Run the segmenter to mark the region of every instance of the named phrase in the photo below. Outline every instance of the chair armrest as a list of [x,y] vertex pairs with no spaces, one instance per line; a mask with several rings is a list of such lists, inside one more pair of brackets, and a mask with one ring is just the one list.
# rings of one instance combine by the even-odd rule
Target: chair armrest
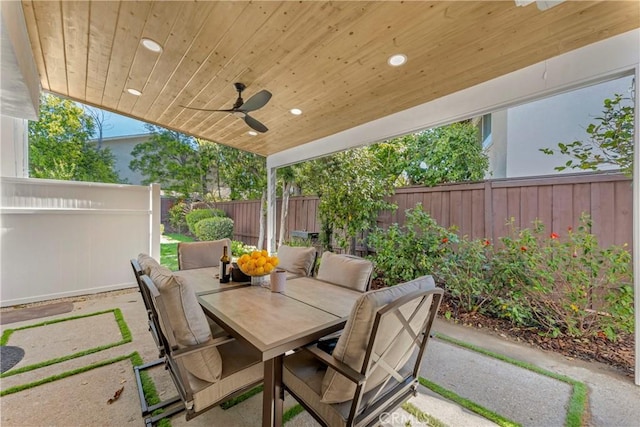
[[323,351],[319,349],[314,345],[308,347],[304,347],[303,350],[309,352],[317,359],[346,377],[357,385],[365,383],[366,377],[349,366]]
[[172,356],[177,359],[196,352],[203,350],[203,349],[216,347],[229,342],[235,340],[235,338],[228,336],[213,339],[211,342],[195,345],[175,350],[172,352]]

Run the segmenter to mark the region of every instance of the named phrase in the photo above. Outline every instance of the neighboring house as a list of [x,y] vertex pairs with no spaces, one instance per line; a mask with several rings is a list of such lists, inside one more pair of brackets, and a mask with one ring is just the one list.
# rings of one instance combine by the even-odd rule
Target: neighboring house
[[[604,100],[618,93],[628,95],[633,82],[632,75],[613,80],[531,102],[483,116],[480,124],[482,131],[483,143],[490,159],[490,167],[491,175],[487,178],[497,178],[546,175],[559,173],[575,173],[581,170],[568,169],[558,173],[554,168],[565,163],[570,157],[557,154],[551,156],[543,153],[538,149],[545,148],[556,149],[559,142],[570,143],[576,140],[588,141],[586,129],[589,124],[594,123],[596,118],[602,115]],[[615,168],[611,166],[602,166],[602,170]]]
[[139,171],[132,171],[129,167],[130,162],[134,159],[131,153],[136,145],[146,141],[150,138],[150,134],[139,134],[137,135],[117,136],[113,137],[103,138],[102,145],[109,148],[115,157],[115,168],[121,180],[129,184],[136,185],[141,185],[144,176]]

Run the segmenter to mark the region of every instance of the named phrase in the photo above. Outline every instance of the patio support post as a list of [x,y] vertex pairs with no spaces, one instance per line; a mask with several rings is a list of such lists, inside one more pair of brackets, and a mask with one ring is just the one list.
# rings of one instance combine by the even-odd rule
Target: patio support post
[[277,168],[270,166],[269,158],[267,158],[267,237],[266,248],[269,253],[276,253],[276,213],[277,207],[276,200],[276,172]]
[[635,384],[640,386],[640,116],[640,98],[638,95],[638,85],[640,81],[640,62],[635,66],[635,92],[634,137],[633,186],[633,234],[632,238],[633,244],[633,268],[635,320],[635,335],[634,339],[635,349]]
[[159,261],[160,259],[160,235],[161,213],[160,186],[159,184],[150,184],[149,188],[150,200],[149,209],[150,207],[149,222],[150,226],[149,233],[149,252],[153,258]]

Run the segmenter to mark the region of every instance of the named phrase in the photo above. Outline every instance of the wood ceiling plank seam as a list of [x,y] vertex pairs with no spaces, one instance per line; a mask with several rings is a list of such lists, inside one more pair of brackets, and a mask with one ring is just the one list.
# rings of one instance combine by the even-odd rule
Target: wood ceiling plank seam
[[[188,126],[194,121],[198,115],[202,116],[203,114],[207,114],[207,118],[203,119],[202,122],[208,121],[207,119],[214,117],[216,113],[207,113],[201,111],[199,115],[198,112],[194,112],[188,120],[186,124]],[[300,22],[296,14],[290,14],[284,10],[283,14],[288,16],[290,22],[297,24]],[[256,67],[262,59],[260,59],[256,55],[251,63],[245,64],[249,69]],[[251,48],[251,52],[261,51],[264,46],[255,43]],[[214,104],[215,100],[210,101],[204,108],[213,108],[215,107],[222,108],[221,104]],[[215,123],[210,125],[202,131],[198,130],[200,128],[196,127],[197,131],[202,133],[207,134],[209,129],[217,126]],[[237,75],[230,78],[225,79],[227,80],[238,81],[246,81],[242,77]],[[261,40],[269,40],[268,35],[265,35],[265,27],[263,27],[261,32],[262,34]],[[245,99],[248,99],[253,93],[249,92],[249,88],[246,93],[243,95]],[[280,25],[269,31],[275,32],[279,32]],[[254,79],[249,80],[253,80],[255,87],[261,79],[258,80]],[[228,99],[224,104],[228,104],[233,99]],[[265,22],[265,26],[269,26],[269,21]],[[254,89],[254,94],[258,89],[257,87]],[[267,41],[266,44],[273,44]],[[203,88],[203,90],[206,91],[207,87]],[[280,40],[279,44],[283,43]],[[300,39],[296,37],[297,41]],[[278,12],[283,12],[279,10]]]
[[38,70],[39,70],[40,84],[45,91],[50,89],[49,79],[43,50],[41,44],[40,35],[34,12],[33,2],[25,0],[22,3],[23,14],[25,17],[25,22],[29,36],[31,48],[35,52],[33,56]]
[[[230,36],[230,29],[234,28],[236,23],[242,19],[244,23],[258,15],[257,21],[258,25],[253,34],[246,33],[244,36],[244,41],[240,41],[238,48],[230,50],[237,52],[230,57],[237,55],[237,53],[255,33],[257,33],[267,20],[280,8],[281,4],[278,4],[270,14],[266,13],[262,14],[258,12],[251,14],[247,19],[246,10],[253,5],[248,3],[242,13],[237,16],[237,20],[222,34],[215,47],[212,49],[193,75],[189,79],[187,83],[176,95],[173,100],[158,117],[162,119],[169,113],[170,108],[174,107],[174,103],[178,100],[184,91],[194,80],[198,74],[202,74],[205,65],[211,57],[215,54]],[[199,97],[209,85],[205,84],[200,85],[196,83],[196,87],[202,87],[193,98]],[[221,66],[212,77],[206,78],[206,81],[215,81],[218,77],[220,70],[224,70],[224,66]],[[168,122],[173,124],[186,110],[182,109]],[[216,91],[212,93],[218,93],[222,91]],[[207,103],[204,108],[210,103]],[[248,84],[251,82],[244,82]]]
[[[143,36],[156,33],[152,30],[148,30],[155,16],[154,8],[158,5],[176,5],[172,2],[154,2],[152,6],[148,9],[133,58],[130,63],[129,69],[127,73],[127,86],[132,87],[140,91],[144,97],[145,90],[150,74],[158,60],[160,54],[141,47],[140,42]],[[141,96],[121,96],[117,106],[118,110],[125,111],[129,113],[135,108],[136,103],[140,100]],[[148,66],[149,62],[153,65]],[[136,68],[142,68],[137,71]]]
[[114,70],[110,68],[105,85],[105,91],[104,104],[116,110],[122,96],[135,96],[126,92],[126,87],[129,82],[129,74],[131,65],[139,47],[139,42],[143,26],[137,25],[141,16],[147,17],[152,5],[150,2],[126,2],[122,1],[120,7],[118,25],[115,35],[112,54],[112,63],[116,65]]
[[[323,43],[320,41],[325,40],[327,34],[332,35],[333,33],[333,38],[338,38],[348,30],[348,26],[353,24],[354,20],[362,17],[340,14],[339,16],[341,19],[339,23],[331,23],[328,27],[332,29],[328,32],[323,32],[321,37],[319,36],[315,39],[320,40],[319,44]],[[308,45],[301,42],[297,34],[295,34],[295,29],[299,26],[303,26],[300,19],[294,20],[294,24],[288,33],[291,34],[288,38],[294,38],[298,43],[293,43],[294,47],[297,44],[297,49],[291,49],[289,52],[289,56],[296,57],[297,54],[304,53]],[[323,28],[327,21],[326,16],[320,19],[316,11],[305,12],[305,14],[314,16],[317,21],[324,23]],[[356,15],[362,10],[363,6],[359,4],[357,5],[352,5],[353,10],[352,13]],[[200,133],[209,134],[215,126],[215,123],[207,128],[202,130]],[[270,80],[266,74],[261,75],[261,80],[266,81]],[[276,32],[281,27],[280,23],[272,26]],[[334,6],[326,12],[331,13],[335,12],[336,8]],[[277,67],[273,67],[269,69],[274,73],[281,73],[278,71],[274,71]],[[289,108],[282,108],[283,113],[288,114]],[[336,32],[335,28],[344,28]],[[273,55],[277,55],[279,51],[275,51]],[[278,93],[278,97],[281,97],[282,93]],[[264,37],[265,40],[269,40],[269,37]],[[279,48],[282,43],[279,39]],[[279,49],[286,51],[286,48]],[[269,106],[273,109],[273,104]],[[265,26],[270,25],[267,22]],[[259,50],[257,47],[253,50]],[[308,39],[304,41],[308,43]],[[286,62],[282,60],[278,62]]]
[[89,21],[89,13],[90,2],[63,2],[61,5],[63,24],[63,36],[65,40],[64,48],[67,67],[67,71],[68,93],[70,97],[86,101],[87,62],[88,53]]
[[[360,57],[358,57],[354,58],[352,62],[356,62],[358,61],[362,62],[363,58],[364,57],[368,55],[368,51],[367,53],[364,48],[362,48],[360,53]],[[411,54],[411,49],[403,49],[406,50],[409,55],[411,63],[415,63],[415,56]],[[325,76],[317,75],[317,77],[311,77],[312,79],[315,78],[319,79],[324,77]],[[384,62],[382,62],[386,68],[386,53],[384,56]],[[388,72],[393,69],[389,67],[387,70],[383,70],[384,72]],[[410,15],[417,16],[415,12]],[[357,74],[360,74],[360,71],[358,69]],[[357,78],[356,76],[356,81],[361,79]],[[325,49],[329,47],[331,46],[327,46]],[[413,22],[408,20],[407,20],[409,22]]]
[[[450,81],[454,81],[457,79],[451,78],[452,76],[450,75],[446,78]],[[387,92],[386,87],[385,90],[381,90],[381,92]]]
[[[216,8],[210,5],[217,5],[221,3],[205,3],[210,7],[208,13],[196,13],[194,18],[202,20],[199,24],[187,26],[188,30],[186,33],[182,32],[181,23],[191,21],[191,14],[184,13],[176,17],[176,21],[164,43],[164,49],[163,53],[160,57],[160,64],[171,60],[171,53],[176,50],[173,45],[173,41],[183,39],[182,44],[188,39],[187,53],[199,37],[196,37],[206,28],[207,18]],[[150,86],[145,97],[135,105],[138,110],[138,114],[143,117],[150,115],[149,110],[152,106],[161,101],[161,97],[168,86],[176,84],[176,76],[181,65],[185,59],[185,55],[182,54],[176,65],[172,66],[172,71],[167,74],[166,78],[161,78],[164,76],[154,76],[154,80],[161,82],[159,90],[154,85]],[[190,28],[196,28],[195,34],[191,35]],[[152,99],[149,95],[153,96]]]
[[[353,26],[348,29],[354,28],[353,27],[355,26],[352,19],[351,21],[350,19],[350,24]],[[365,33],[367,31],[363,31],[360,29],[355,32]],[[337,38],[342,37],[342,34],[338,34]],[[327,45],[330,45],[330,43],[327,43]],[[306,73],[302,73],[306,75],[308,74]],[[207,131],[203,132],[206,133],[206,132]]]
[[66,79],[66,63],[64,53],[64,42],[60,44],[59,39],[63,40],[62,21],[60,6],[60,2],[33,2],[35,21],[40,33],[40,41],[46,66],[49,84],[49,90],[64,96],[68,96],[68,87]]
[[[149,96],[154,98],[153,93],[149,94],[148,91],[151,86],[151,81],[156,78],[154,73],[160,63],[167,41],[180,22],[179,20],[182,15],[182,11],[187,3],[181,2],[155,2],[147,17],[143,31],[144,36],[159,42],[163,48],[163,52],[153,52],[144,48],[139,47],[138,53],[131,67],[130,76],[131,80],[136,81],[144,80],[142,87],[142,96],[136,97],[129,110],[132,114],[136,111],[138,104],[142,104],[144,99]],[[135,66],[141,62],[143,66]]]
[[[489,48],[484,50],[483,53],[492,57],[493,59],[492,63],[485,67],[484,74],[467,81],[464,85],[458,85],[445,91],[432,93],[430,97],[434,99],[446,93],[451,93],[451,90],[456,91],[508,73],[502,64],[505,63],[511,64],[507,70],[514,71],[544,60],[547,57],[550,50],[554,50],[552,57],[584,45],[589,43],[589,41],[584,41],[568,49],[566,48],[561,50],[548,44],[542,44],[539,40],[527,37],[529,33],[540,33],[541,26],[535,26],[532,28],[527,28],[528,33],[524,35],[522,39],[527,40],[509,46],[513,48],[509,51],[505,52],[503,47],[499,45],[488,43]],[[453,81],[460,81],[457,77],[469,79],[471,76],[466,69],[462,69],[457,73],[453,75],[450,74],[433,82],[434,86],[441,88],[446,84]],[[569,34],[575,34],[575,29],[571,28],[565,30],[563,25],[563,31]],[[502,55],[494,54],[490,54],[494,50],[502,51]],[[473,58],[466,56],[466,61],[473,62]],[[579,29],[585,27],[581,24],[577,24]],[[589,29],[585,30],[587,35],[591,33]],[[557,32],[552,38],[558,38]],[[508,38],[513,40],[513,36]],[[440,74],[437,70],[436,75]],[[517,60],[513,60],[519,57],[521,57]],[[599,12],[593,12],[599,14]]]
[[[91,2],[89,21],[89,35],[87,65],[87,75],[92,77],[87,79],[86,96],[87,102],[94,104],[102,104],[105,89],[106,77],[108,73],[115,35],[119,14],[119,3],[99,2]],[[111,5],[117,4],[115,8]]]
[[[309,28],[311,26],[301,22],[303,20],[299,20],[289,29],[289,33],[294,35],[288,38],[291,39],[295,39],[292,47],[290,48],[283,46],[283,41],[279,38],[279,51],[275,51],[273,55],[279,56],[282,58],[275,63],[279,65],[282,62],[287,62],[279,54],[279,52],[283,52],[291,57],[295,57],[308,51],[310,46],[322,44],[322,41],[326,39],[326,33],[316,36],[312,41],[310,37],[305,37],[304,41],[300,40],[296,33],[295,35],[296,27],[301,26]],[[278,67],[271,67],[267,73],[261,74],[261,80],[266,81],[274,81],[273,75],[283,74]],[[351,16],[343,19],[348,22],[353,22]],[[278,98],[282,98],[282,89],[278,94]],[[319,21],[326,22],[326,19],[318,19]],[[297,89],[292,89],[292,93],[296,93]],[[317,18],[317,13],[310,13]],[[341,25],[331,25],[331,27],[338,27]],[[288,108],[283,108],[283,111],[288,111]]]
[[[105,98],[107,90],[107,81],[108,77],[111,73],[111,65],[113,64],[114,52],[114,47],[116,43],[117,32],[120,24],[121,10],[122,6],[122,2],[118,2],[117,15],[112,38],[112,41],[110,45],[110,48],[108,64],[105,74],[100,104],[105,105]],[[113,108],[106,106],[114,111],[117,111]]]
[[[162,107],[162,111],[159,112],[160,116],[161,117],[169,113],[169,109],[174,109],[178,108],[174,106],[175,101],[178,100],[185,91],[187,91],[190,83],[195,77],[205,66],[207,62],[211,57],[212,53],[214,53],[220,42],[218,39],[215,46],[211,49],[207,55],[203,57],[201,61],[195,61],[198,63],[197,67],[194,71],[185,74],[185,83],[181,84],[182,88],[175,97],[172,94],[172,100],[164,106]],[[176,116],[182,112],[178,112],[174,117],[170,122],[170,123],[174,122],[177,118]],[[189,49],[190,52],[194,46],[193,44]],[[207,26],[203,24],[203,28]],[[202,37],[202,33],[198,36]],[[211,78],[215,80],[215,76]],[[179,127],[184,128],[184,125]],[[185,58],[187,55],[185,53]]]
[[[170,87],[175,86],[186,88],[186,83],[197,70],[204,66],[210,54],[208,53],[201,58],[196,59],[189,53],[195,51],[197,56],[198,48],[203,44],[206,46],[210,37],[218,30],[218,25],[208,25],[212,22],[207,17],[213,16],[218,24],[223,25],[218,20],[226,15],[216,13],[219,7],[227,7],[237,8],[236,4],[223,2],[225,3],[213,3],[216,7],[209,10],[209,13],[205,15],[200,24],[197,31],[194,35],[186,34],[185,39],[190,40],[186,49],[173,69],[170,77],[157,93],[154,103],[150,104],[145,114],[148,116],[157,117],[171,105],[173,99],[178,97],[170,91]],[[235,21],[241,14],[243,9],[234,12],[229,24],[225,24],[225,26],[234,25]],[[191,70],[193,62],[196,64],[195,70]],[[220,42],[216,39],[214,45]],[[166,96],[167,92],[170,96]]]

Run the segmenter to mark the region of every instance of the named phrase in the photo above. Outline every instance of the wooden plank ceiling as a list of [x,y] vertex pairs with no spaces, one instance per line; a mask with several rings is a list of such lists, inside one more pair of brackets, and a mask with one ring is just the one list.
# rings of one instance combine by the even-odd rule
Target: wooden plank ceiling
[[[262,155],[270,155],[443,96],[640,26],[640,1],[617,2],[568,1],[542,12],[534,4],[518,8],[514,1],[440,2],[419,2],[221,1],[213,2],[23,1],[23,10],[43,89],[90,105]],[[229,113],[188,111],[180,105],[212,109],[231,108],[237,96],[233,82],[245,83],[244,99],[265,88],[274,94],[269,104],[250,114],[269,128],[269,132],[250,137],[246,123]],[[409,58],[405,65],[395,68],[386,65],[389,55],[402,52]],[[148,51],[139,43],[143,37],[152,39],[164,46],[161,54]],[[295,117],[288,110],[299,107],[304,113]],[[127,92],[128,87],[142,91],[139,97]]]

